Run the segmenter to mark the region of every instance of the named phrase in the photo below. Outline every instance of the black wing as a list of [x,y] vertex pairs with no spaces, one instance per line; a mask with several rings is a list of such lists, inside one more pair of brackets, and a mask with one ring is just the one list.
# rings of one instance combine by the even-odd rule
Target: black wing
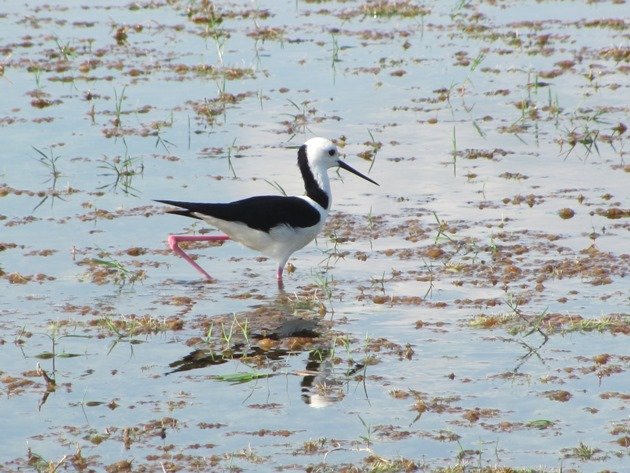
[[318,223],[321,217],[318,211],[302,198],[296,197],[274,196],[258,196],[228,203],[196,203],[165,200],[155,200],[158,202],[177,207],[185,210],[174,210],[167,212],[174,214],[197,218],[201,218],[194,213],[211,216],[223,220],[235,222],[242,222],[251,228],[267,232],[273,227],[284,224],[294,227],[309,227]]

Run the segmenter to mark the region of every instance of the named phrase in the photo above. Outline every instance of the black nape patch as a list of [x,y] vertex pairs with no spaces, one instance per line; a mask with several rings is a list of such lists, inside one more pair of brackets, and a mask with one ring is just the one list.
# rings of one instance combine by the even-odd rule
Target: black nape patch
[[329,197],[319,186],[309,166],[306,149],[306,145],[302,145],[298,151],[298,165],[302,175],[305,185],[306,195],[319,204],[323,208],[328,209],[329,205]]

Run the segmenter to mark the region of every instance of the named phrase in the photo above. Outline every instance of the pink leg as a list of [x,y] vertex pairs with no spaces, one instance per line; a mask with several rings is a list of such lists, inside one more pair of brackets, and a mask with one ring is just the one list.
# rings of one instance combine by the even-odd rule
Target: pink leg
[[220,241],[225,241],[231,239],[226,235],[169,235],[168,240],[169,247],[178,255],[187,261],[196,269],[209,281],[213,281],[213,278],[200,266],[178,246],[178,242],[188,242],[209,241],[213,242]]
[[277,269],[277,273],[276,274],[278,286],[279,289],[283,289],[284,285],[283,280],[283,271],[284,267],[283,265],[281,266],[279,265]]

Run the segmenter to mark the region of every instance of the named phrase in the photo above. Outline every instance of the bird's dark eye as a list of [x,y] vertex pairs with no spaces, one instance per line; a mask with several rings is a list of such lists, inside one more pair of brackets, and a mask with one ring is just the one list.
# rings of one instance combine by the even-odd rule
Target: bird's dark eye
[[334,149],[330,149],[328,152],[328,153],[330,156],[334,156],[336,154],[336,150]]

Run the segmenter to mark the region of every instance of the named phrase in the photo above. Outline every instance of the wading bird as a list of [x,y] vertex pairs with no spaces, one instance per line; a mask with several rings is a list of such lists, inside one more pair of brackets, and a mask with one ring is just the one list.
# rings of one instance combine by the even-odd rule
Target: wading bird
[[282,285],[283,269],[290,256],[313,240],[323,228],[331,206],[332,197],[328,169],[335,167],[340,167],[374,184],[379,185],[375,181],[359,172],[341,160],[336,145],[328,139],[317,137],[308,140],[299,148],[297,161],[304,183],[306,192],[304,196],[284,196],[268,195],[256,196],[228,203],[197,203],[168,200],[155,200],[158,202],[177,207],[168,213],[200,219],[222,231],[226,235],[169,235],[168,240],[170,248],[177,254],[186,260],[209,280],[214,279],[178,246],[179,242],[204,241],[221,241],[232,239],[275,260],[278,264],[276,273],[278,284]]

